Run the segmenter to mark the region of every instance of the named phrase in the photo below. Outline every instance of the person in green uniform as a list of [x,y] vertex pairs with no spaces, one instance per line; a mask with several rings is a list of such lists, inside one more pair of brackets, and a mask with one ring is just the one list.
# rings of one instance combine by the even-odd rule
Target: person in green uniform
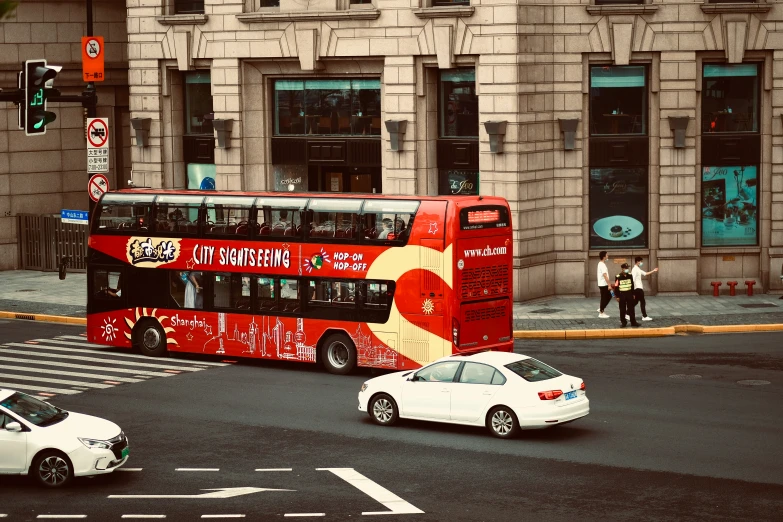
[[616,277],[615,284],[619,297],[619,304],[621,324],[624,329],[627,325],[626,315],[629,316],[632,327],[637,327],[642,326],[636,321],[635,314],[634,290],[633,277],[631,274],[629,266],[626,262],[621,265],[621,272]]

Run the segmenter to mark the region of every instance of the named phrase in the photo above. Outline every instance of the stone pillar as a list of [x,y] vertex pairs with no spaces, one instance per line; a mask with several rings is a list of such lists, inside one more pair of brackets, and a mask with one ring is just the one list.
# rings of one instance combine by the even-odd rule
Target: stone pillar
[[389,133],[382,122],[382,193],[417,194],[416,171],[416,146],[422,122],[417,122],[416,101],[416,81],[415,58],[411,56],[386,56],[384,62],[382,90],[383,110],[381,115],[382,121],[391,120],[408,120],[407,128],[399,151],[390,151]]
[[[769,258],[769,287],[771,291],[778,293],[783,292],[783,247],[783,90],[775,89],[771,97],[772,118],[771,127],[772,132],[771,141],[771,165],[767,174],[771,179],[771,195],[767,197],[768,203],[761,200],[762,209],[769,208],[770,223]],[[772,84],[777,85],[783,82],[783,51],[773,51]]]
[[242,190],[246,187],[243,181],[242,112],[240,61],[234,58],[213,59],[211,71],[212,94],[214,115],[215,119],[233,119],[232,131],[228,148],[215,148],[216,178],[216,190]]

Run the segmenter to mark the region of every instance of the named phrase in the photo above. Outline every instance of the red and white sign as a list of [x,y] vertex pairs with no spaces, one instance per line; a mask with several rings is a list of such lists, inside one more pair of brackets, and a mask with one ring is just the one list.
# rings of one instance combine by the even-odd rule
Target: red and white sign
[[109,135],[108,118],[89,118],[87,128],[87,173],[109,172]]
[[88,185],[88,193],[91,200],[97,202],[103,194],[109,190],[109,183],[107,177],[102,174],[94,174],[90,179]]
[[83,78],[85,82],[105,81],[104,66],[104,52],[103,54],[104,42],[103,37],[97,36],[90,36],[88,37],[82,37],[82,54]]

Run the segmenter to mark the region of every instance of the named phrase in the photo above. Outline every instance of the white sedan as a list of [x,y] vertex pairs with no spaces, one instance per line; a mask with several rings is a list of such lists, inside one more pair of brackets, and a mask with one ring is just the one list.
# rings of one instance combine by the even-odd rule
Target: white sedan
[[371,379],[363,384],[358,397],[360,411],[367,412],[376,424],[390,425],[403,418],[487,427],[496,437],[511,438],[521,429],[533,429],[562,424],[585,416],[590,412],[583,379],[563,374],[538,360],[520,354],[497,352],[481,352],[473,355],[445,357],[416,371],[397,372]]
[[109,473],[126,463],[129,451],[128,440],[123,431],[114,423],[97,417],[66,411],[23,393],[0,388],[0,474],[32,475],[40,484],[50,487],[63,486],[75,477]]

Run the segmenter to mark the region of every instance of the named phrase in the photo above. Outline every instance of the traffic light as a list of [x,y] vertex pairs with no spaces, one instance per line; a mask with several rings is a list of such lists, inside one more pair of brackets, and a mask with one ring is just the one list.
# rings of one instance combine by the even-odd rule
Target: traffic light
[[58,74],[60,67],[54,66],[48,66],[45,59],[40,60],[26,60],[24,69],[23,78],[25,94],[24,113],[24,128],[26,136],[35,135],[43,135],[46,131],[46,125],[56,120],[56,114],[45,110],[47,97],[58,94],[58,91],[47,86],[47,82],[52,81]]

